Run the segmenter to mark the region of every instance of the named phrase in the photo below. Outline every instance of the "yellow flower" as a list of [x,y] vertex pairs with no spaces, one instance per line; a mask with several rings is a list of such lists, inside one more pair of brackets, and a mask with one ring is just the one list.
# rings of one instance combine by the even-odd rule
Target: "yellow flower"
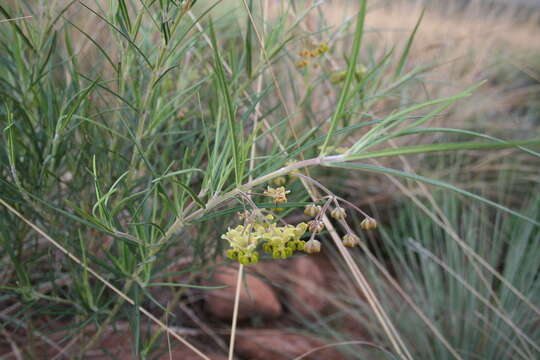
[[305,241],[299,240],[306,231],[309,226],[305,223],[300,223],[295,226],[289,224],[282,226],[276,224],[272,215],[263,216],[259,216],[258,221],[245,225],[239,225],[234,228],[229,228],[226,234],[222,234],[222,238],[228,241],[231,248],[227,252],[227,257],[237,261],[245,265],[254,264],[259,261],[259,255],[256,250],[259,244],[263,242],[263,250],[267,253],[271,253],[273,258],[286,258],[293,255],[294,251],[300,251],[304,250]]
[[268,186],[266,191],[263,193],[264,195],[272,198],[275,203],[283,203],[287,202],[287,198],[286,195],[290,193],[290,190],[287,190],[282,186],[275,189],[269,186]]
[[268,253],[271,253],[274,258],[286,258],[292,255],[295,250],[304,250],[304,241],[300,240],[300,238],[305,232],[307,228],[307,224],[301,223],[295,226],[291,225],[279,226],[275,224],[268,228],[266,232],[262,233],[261,237],[267,241],[263,246],[263,250]]
[[255,229],[254,225],[250,224],[246,225],[239,225],[233,229],[229,228],[226,234],[222,234],[222,238],[228,241],[232,249],[227,252],[227,256],[232,259],[237,259],[240,263],[245,265],[257,263],[259,258],[258,254],[256,251],[257,246],[261,237],[260,232]]
[[301,60],[296,63],[297,68],[299,68],[300,69],[305,67],[309,65],[309,62],[305,60]]
[[320,55],[328,51],[329,49],[328,43],[324,42],[322,43],[321,43],[317,49]]
[[319,49],[315,49],[313,50],[312,50],[308,53],[310,53],[310,57],[314,58],[319,56],[320,54]]
[[330,76],[330,82],[333,84],[337,84],[345,80],[347,71],[338,71],[333,73]]

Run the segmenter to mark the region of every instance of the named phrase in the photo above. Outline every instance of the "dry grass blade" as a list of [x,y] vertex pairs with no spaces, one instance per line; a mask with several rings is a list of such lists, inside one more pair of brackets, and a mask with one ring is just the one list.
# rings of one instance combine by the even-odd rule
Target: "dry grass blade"
[[337,246],[340,253],[350,270],[358,286],[366,297],[368,302],[382,326],[384,331],[387,335],[396,353],[403,359],[408,359],[412,360],[413,358],[389,318],[370,286],[366,279],[343,244],[340,237],[334,228],[332,223],[327,216],[323,216],[323,220],[328,231]]
[[236,335],[237,322],[238,316],[239,303],[240,295],[242,287],[242,281],[243,275],[244,265],[240,264],[238,271],[236,288],[235,292],[233,313],[232,320],[230,338],[228,359],[231,360],[234,358],[234,347]]
[[32,18],[32,16],[22,16],[24,17],[19,17],[15,18],[7,19],[0,20],[0,23],[16,21]]

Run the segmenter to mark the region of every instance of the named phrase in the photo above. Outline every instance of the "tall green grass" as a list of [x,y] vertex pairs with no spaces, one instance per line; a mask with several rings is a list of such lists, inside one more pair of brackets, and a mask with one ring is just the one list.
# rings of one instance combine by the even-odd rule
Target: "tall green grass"
[[[500,139],[469,131],[428,126],[430,121],[458,102],[464,101],[480,83],[446,98],[409,103],[406,95],[432,67],[408,66],[407,59],[414,32],[394,64],[393,50],[379,59],[362,46],[367,1],[363,1],[355,18],[337,29],[322,27],[312,34],[300,20],[317,12],[318,3],[307,9],[297,2],[282,2],[287,9],[268,16],[255,1],[246,6],[222,2],[162,1],[60,1],[50,5],[40,1],[10,1],[0,4],[3,21],[0,26],[0,210],[1,303],[6,310],[1,320],[3,330],[31,333],[37,321],[45,319],[49,325],[37,325],[40,332],[62,330],[61,346],[77,336],[87,336],[82,347],[68,350],[72,356],[83,356],[107,329],[120,321],[128,321],[133,339],[133,355],[145,358],[155,350],[162,330],[146,326],[147,306],[156,306],[155,316],[172,321],[170,310],[191,287],[201,287],[197,275],[222,253],[224,244],[218,240],[236,211],[242,209],[240,193],[255,191],[277,176],[308,167],[315,178],[322,167],[331,173],[339,167],[365,173],[381,173],[431,184],[493,206],[529,223],[532,232],[540,223],[536,214],[514,210],[501,203],[426,176],[370,163],[375,158],[460,150],[495,151],[500,148],[515,148],[526,156],[538,157],[538,139]],[[330,42],[331,51],[313,60],[307,68],[297,69],[298,51],[324,41]],[[314,190],[299,181],[289,185],[293,192],[289,208],[300,207]],[[442,141],[405,146],[393,142],[425,133],[437,133]],[[177,258],[187,259],[189,278],[183,283],[172,282]],[[346,69],[345,83],[332,84],[330,78],[336,63]],[[160,304],[153,295],[160,286],[175,293],[167,304]],[[356,58],[369,68],[359,77]],[[455,141],[445,141],[447,132],[460,137]],[[68,256],[54,249],[51,238]],[[95,330],[92,336],[83,335],[83,329]],[[338,50],[353,43],[352,52]],[[389,344],[384,336],[379,339],[383,347]]]
[[[433,191],[434,206],[415,193],[410,195],[421,203],[405,202],[396,206],[386,214],[386,221],[378,235],[363,234],[362,251],[355,252],[356,261],[362,264],[384,307],[394,315],[395,323],[415,359],[452,359],[456,357],[448,348],[454,349],[461,358],[508,359],[534,358],[538,352],[538,317],[526,302],[502,284],[500,280],[479,266],[473,258],[465,254],[453,236],[460,238],[485,260],[496,267],[499,273],[533,304],[538,304],[538,250],[539,232],[536,226],[475,201],[469,201],[451,192]],[[326,339],[349,358],[396,358],[377,346],[384,335],[369,308],[355,290],[346,284],[351,272],[342,262],[333,259],[339,255],[332,250],[332,264],[338,271],[331,276],[327,295],[333,299],[331,309],[324,314],[312,313],[312,318],[296,314],[297,326]],[[522,196],[521,212],[532,218],[539,217],[538,182],[529,185]],[[512,202],[512,192],[507,192],[520,175],[513,173],[501,173],[493,186],[500,192],[499,202]],[[448,346],[437,340],[430,325],[448,342]]]

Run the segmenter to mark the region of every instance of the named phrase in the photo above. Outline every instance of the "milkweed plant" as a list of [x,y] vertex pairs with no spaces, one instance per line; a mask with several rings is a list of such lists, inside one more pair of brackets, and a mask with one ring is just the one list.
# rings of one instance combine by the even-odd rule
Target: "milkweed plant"
[[[403,35],[403,44],[392,49],[376,45],[365,27],[368,0],[354,2],[354,12],[338,27],[325,22],[325,1],[197,1],[193,0],[37,1],[6,0],[0,3],[0,296],[2,330],[16,328],[33,335],[48,333],[47,325],[36,330],[34,319],[42,316],[48,324],[74,322],[67,337],[84,342],[65,350],[73,357],[82,357],[116,321],[127,320],[134,338],[133,352],[144,357],[152,352],[162,331],[202,354],[166,323],[173,308],[189,290],[204,291],[215,288],[201,284],[200,275],[217,259],[248,265],[335,249],[357,283],[367,294],[369,305],[381,325],[381,342],[401,358],[412,358],[366,283],[351,253],[359,253],[369,232],[382,225],[373,208],[361,210],[356,201],[368,190],[356,187],[353,195],[341,190],[345,177],[372,179],[377,176],[418,183],[461,195],[538,226],[539,221],[488,198],[433,177],[423,175],[435,153],[511,148],[527,156],[537,157],[538,139],[503,139],[470,130],[453,129],[430,124],[483,86],[482,81],[446,97],[433,99],[422,91],[421,82],[438,64],[417,65],[408,61],[418,25]],[[160,288],[175,292],[165,305],[152,294]],[[395,161],[405,157],[413,160],[404,170]],[[144,327],[145,318],[158,326],[157,330]],[[180,283],[174,274],[191,274]]]

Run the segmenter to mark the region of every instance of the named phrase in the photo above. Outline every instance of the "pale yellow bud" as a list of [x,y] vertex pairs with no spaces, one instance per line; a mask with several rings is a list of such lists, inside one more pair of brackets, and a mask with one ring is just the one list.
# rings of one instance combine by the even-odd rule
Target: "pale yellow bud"
[[320,212],[321,211],[321,207],[317,205],[311,204],[307,206],[306,205],[304,212],[305,215],[313,217],[317,216]]
[[324,230],[324,225],[322,221],[317,220],[313,220],[308,222],[308,228],[311,233],[319,233]]
[[342,241],[343,245],[347,246],[348,247],[354,247],[358,245],[359,243],[359,239],[356,235],[352,234],[347,234],[343,237]]
[[377,228],[377,222],[374,218],[368,217],[361,222],[361,228],[364,230],[372,230]]
[[334,219],[341,220],[345,219],[347,215],[345,209],[339,206],[332,210],[330,214]]
[[309,254],[315,253],[319,253],[321,249],[321,244],[318,240],[312,239],[305,243],[304,247],[304,251]]
[[274,178],[272,181],[273,184],[277,186],[282,186],[286,184],[287,183],[287,179],[283,176],[281,176]]

